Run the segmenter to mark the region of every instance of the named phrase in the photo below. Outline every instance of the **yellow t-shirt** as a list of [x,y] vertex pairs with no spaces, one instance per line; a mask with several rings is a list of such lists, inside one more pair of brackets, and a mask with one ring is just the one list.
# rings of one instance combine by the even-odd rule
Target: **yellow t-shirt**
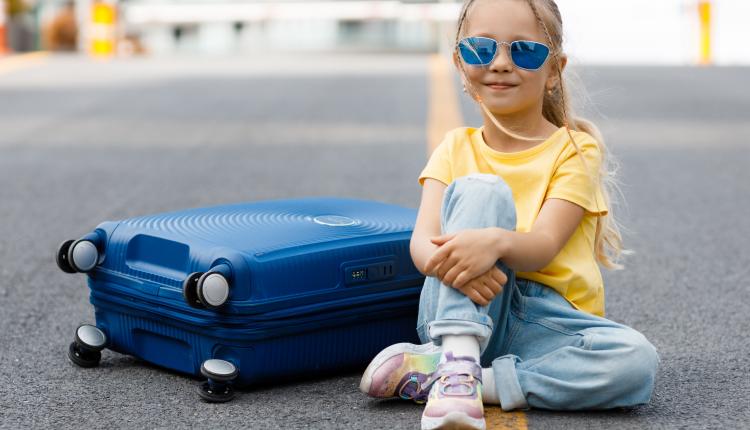
[[540,211],[545,199],[552,198],[564,199],[577,204],[585,209],[584,218],[567,243],[546,267],[536,272],[516,272],[516,277],[532,280],[546,285],[556,290],[577,309],[603,317],[605,313],[603,279],[594,254],[594,242],[597,217],[608,213],[600,187],[597,185],[601,154],[597,141],[588,133],[570,130],[591,171],[594,183],[590,181],[565,128],[561,127],[545,141],[523,151],[507,153],[494,150],[487,145],[482,134],[483,128],[460,127],[448,132],[443,140],[431,155],[418,180],[423,187],[425,177],[434,178],[448,185],[456,178],[473,173],[487,173],[501,176],[511,188],[515,202],[517,219],[516,232],[529,232]]

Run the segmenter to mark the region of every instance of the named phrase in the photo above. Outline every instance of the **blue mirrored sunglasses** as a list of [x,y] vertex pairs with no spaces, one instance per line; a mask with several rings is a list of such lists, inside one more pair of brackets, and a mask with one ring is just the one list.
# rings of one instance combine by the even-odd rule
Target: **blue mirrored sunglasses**
[[497,54],[498,49],[498,45],[510,45],[510,56],[514,64],[521,69],[530,70],[537,70],[543,66],[549,55],[550,50],[548,46],[539,42],[520,40],[510,42],[499,42],[491,38],[477,36],[465,38],[459,42],[458,46],[460,54],[465,63],[474,66],[486,66],[491,64]]

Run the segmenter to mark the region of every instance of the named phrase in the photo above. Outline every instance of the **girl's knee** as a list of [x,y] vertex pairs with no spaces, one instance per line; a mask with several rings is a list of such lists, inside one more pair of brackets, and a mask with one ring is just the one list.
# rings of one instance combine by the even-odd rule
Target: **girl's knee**
[[618,372],[616,372],[618,379],[622,382],[626,382],[638,387],[652,389],[659,365],[660,359],[655,347],[651,344],[643,334],[635,330],[624,330],[618,337],[619,351],[621,354],[618,358]]
[[462,226],[470,226],[474,228],[492,227],[496,226],[510,230],[514,230],[516,226],[516,211],[515,202],[511,188],[500,176],[491,174],[475,173],[457,178],[453,181],[444,195],[443,206],[441,212],[443,225],[455,223]]
[[512,190],[506,181],[499,175],[480,173],[473,173],[455,179],[456,185],[456,193],[460,195],[468,193],[486,195],[486,196],[511,202],[514,201]]
[[633,353],[633,361],[638,364],[634,367],[638,367],[640,370],[641,376],[646,379],[653,380],[659,367],[660,359],[656,349],[641,332],[633,331],[632,337],[633,337],[632,345]]

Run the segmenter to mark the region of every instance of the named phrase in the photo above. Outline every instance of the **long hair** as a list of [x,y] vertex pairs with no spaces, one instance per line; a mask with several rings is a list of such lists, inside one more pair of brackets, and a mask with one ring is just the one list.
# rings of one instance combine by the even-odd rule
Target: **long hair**
[[[598,174],[598,185],[601,190],[605,203],[609,209],[607,215],[597,217],[594,250],[596,260],[609,270],[621,270],[625,267],[616,261],[621,254],[630,255],[635,251],[623,249],[620,227],[614,216],[610,195],[612,190],[620,191],[615,177],[616,169],[611,170],[609,164],[616,165],[608,153],[602,134],[598,127],[590,121],[574,115],[572,102],[568,96],[569,82],[563,78],[563,73],[559,65],[559,59],[563,51],[563,28],[562,17],[558,7],[554,0],[520,0],[528,3],[548,41],[554,72],[558,74],[559,84],[549,92],[545,92],[542,111],[544,118],[559,127],[565,127],[569,137],[592,182],[594,181],[586,162],[571,132],[571,128],[587,133],[597,141],[601,150],[602,158]],[[458,61],[460,70],[468,87],[467,89],[496,127],[512,137],[523,140],[542,140],[545,138],[529,138],[512,132],[502,125],[486,106],[476,92],[468,79],[462,61]],[[457,27],[455,45],[456,49],[463,35],[464,25],[468,11],[477,0],[464,0]],[[593,200],[598,205],[597,198]]]

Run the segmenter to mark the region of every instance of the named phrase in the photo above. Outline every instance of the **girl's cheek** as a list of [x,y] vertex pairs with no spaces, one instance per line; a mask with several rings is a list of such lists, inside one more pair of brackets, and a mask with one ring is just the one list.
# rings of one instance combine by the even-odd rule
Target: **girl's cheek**
[[479,80],[476,75],[469,75],[469,80],[471,84],[472,85],[476,87],[478,86],[480,81]]

